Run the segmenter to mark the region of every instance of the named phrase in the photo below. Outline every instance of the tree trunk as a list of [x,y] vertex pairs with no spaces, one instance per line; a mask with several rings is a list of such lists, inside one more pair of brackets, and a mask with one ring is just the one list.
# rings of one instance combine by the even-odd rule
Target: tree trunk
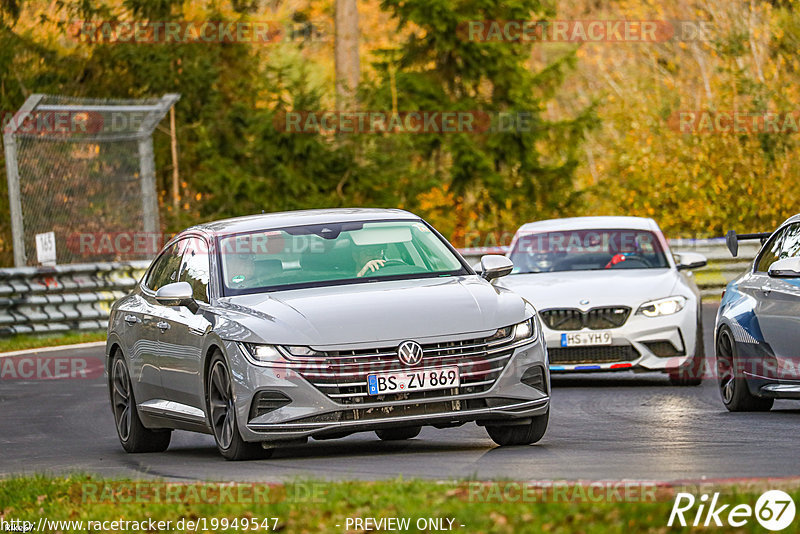
[[337,111],[352,110],[356,108],[356,101],[355,92],[359,82],[360,73],[358,13],[357,0],[335,0],[335,59],[336,95]]

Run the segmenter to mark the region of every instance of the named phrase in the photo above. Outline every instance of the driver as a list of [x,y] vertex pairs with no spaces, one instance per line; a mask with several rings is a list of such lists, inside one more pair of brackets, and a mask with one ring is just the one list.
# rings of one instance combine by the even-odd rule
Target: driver
[[382,246],[376,245],[370,245],[366,246],[353,246],[353,258],[357,267],[362,266],[355,276],[362,277],[368,274],[375,273],[385,265],[387,261],[384,256],[384,252]]

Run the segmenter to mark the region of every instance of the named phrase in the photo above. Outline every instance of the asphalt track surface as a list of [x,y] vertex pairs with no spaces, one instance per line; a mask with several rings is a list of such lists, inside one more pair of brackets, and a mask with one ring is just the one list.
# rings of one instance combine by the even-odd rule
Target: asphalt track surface
[[[480,427],[470,424],[454,429],[425,428],[417,438],[406,442],[380,442],[373,433],[356,434],[339,440],[309,441],[308,445],[279,449],[271,459],[251,462],[227,462],[217,453],[211,436],[175,431],[169,450],[164,453],[131,455],[124,453],[116,437],[104,378],[79,380],[0,380],[0,478],[13,474],[86,472],[99,475],[137,478],[160,477],[177,480],[217,480],[280,481],[310,476],[334,479],[429,478],[441,479],[500,478],[519,480],[621,480],[696,481],[704,478],[787,477],[800,475],[800,463],[795,461],[800,424],[800,402],[778,401],[771,413],[731,414],[723,408],[715,382],[710,379],[697,387],[672,387],[664,375],[623,373],[554,377],[551,420],[547,434],[537,446],[497,448]],[[704,316],[706,351],[712,353],[712,330],[716,306],[706,305]],[[102,347],[64,350],[57,354],[102,357]]]

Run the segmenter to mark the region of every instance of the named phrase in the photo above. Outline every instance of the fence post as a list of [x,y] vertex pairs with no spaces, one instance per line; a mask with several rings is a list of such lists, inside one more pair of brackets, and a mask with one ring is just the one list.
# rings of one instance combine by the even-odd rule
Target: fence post
[[16,267],[24,267],[27,262],[24,237],[24,223],[21,205],[19,172],[17,158],[17,147],[14,135],[19,127],[44,96],[43,94],[33,94],[25,101],[20,109],[9,122],[3,134],[8,187],[9,205],[11,218],[14,261]]
[[157,233],[159,229],[158,198],[157,200],[154,162],[153,143],[151,135],[139,139],[138,144],[140,165],[143,209],[143,230],[147,235],[151,237]]

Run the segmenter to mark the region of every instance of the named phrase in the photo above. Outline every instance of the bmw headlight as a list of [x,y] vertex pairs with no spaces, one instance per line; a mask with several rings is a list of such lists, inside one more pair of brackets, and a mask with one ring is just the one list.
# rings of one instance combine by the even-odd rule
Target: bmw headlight
[[687,298],[680,296],[674,296],[644,303],[639,308],[637,312],[638,314],[642,314],[648,317],[656,317],[674,314],[682,310],[687,302]]
[[514,326],[514,342],[526,339],[535,340],[538,334],[534,318],[530,318],[525,321],[519,323]]

